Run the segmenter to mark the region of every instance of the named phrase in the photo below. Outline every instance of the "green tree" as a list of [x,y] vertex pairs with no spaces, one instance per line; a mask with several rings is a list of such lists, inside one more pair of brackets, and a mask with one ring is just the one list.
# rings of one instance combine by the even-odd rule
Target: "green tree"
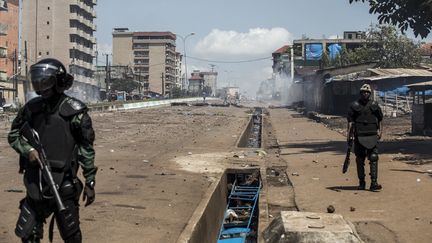
[[337,67],[341,67],[342,65],[342,61],[340,53],[339,55],[338,53],[333,61],[333,66]]
[[180,87],[174,86],[171,90],[171,94],[172,98],[179,98],[183,96],[183,94],[181,93],[183,93]]
[[321,63],[321,68],[325,68],[330,66],[330,60],[329,56],[327,52],[324,52],[322,56]]
[[394,26],[385,25],[381,25],[376,27],[372,27],[368,32],[367,43],[363,48],[362,52],[362,57],[367,59],[367,61],[378,61],[378,66],[386,68],[393,68],[412,67],[421,62],[421,57],[419,51],[419,44],[414,42],[404,35],[399,33]]
[[111,90],[125,91],[128,93],[138,88],[140,84],[137,82],[133,80],[129,79],[115,79],[111,80]]
[[395,26],[404,33],[408,28],[408,27],[412,29],[416,37],[419,35],[423,38],[427,37],[432,29],[432,0],[358,0],[349,0],[350,3],[357,2],[369,2],[370,8],[369,12],[372,14],[378,14],[378,19],[380,24],[391,24]]

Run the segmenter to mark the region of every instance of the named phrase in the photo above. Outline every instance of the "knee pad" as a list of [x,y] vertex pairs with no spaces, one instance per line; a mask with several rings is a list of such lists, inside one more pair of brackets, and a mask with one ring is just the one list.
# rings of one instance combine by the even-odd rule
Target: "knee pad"
[[371,162],[377,162],[379,158],[378,154],[374,152],[372,152],[369,156],[370,163]]
[[20,203],[20,214],[17,223],[16,222],[15,234],[22,239],[27,239],[34,235],[38,233],[35,229],[37,225],[36,214],[34,210],[30,205],[26,199],[22,199]]
[[73,200],[67,200],[63,202],[65,206],[66,210],[59,212],[57,211],[55,214],[57,225],[61,236],[63,240],[67,239],[74,235],[76,232],[80,231],[78,207]]

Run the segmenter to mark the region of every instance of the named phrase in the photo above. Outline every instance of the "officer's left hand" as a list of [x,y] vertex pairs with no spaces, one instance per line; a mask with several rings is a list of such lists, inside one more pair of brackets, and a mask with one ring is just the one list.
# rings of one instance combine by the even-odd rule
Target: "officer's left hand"
[[83,197],[83,201],[87,201],[85,203],[85,207],[93,203],[95,199],[95,196],[94,181],[93,184],[91,182],[90,184],[86,183],[84,190]]

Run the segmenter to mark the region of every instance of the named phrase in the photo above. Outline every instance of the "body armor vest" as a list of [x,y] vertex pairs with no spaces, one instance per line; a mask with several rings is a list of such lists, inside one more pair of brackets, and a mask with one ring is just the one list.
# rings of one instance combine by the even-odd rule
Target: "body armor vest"
[[[51,112],[43,101],[39,102],[33,102],[29,108],[31,115],[30,125],[39,135],[40,141],[46,153],[47,160],[51,170],[54,180],[60,187],[66,174],[75,178],[78,168],[78,160],[77,162],[78,153],[77,144],[72,133],[71,119],[74,117],[72,116],[81,112],[81,111],[70,112],[71,108],[68,102],[70,98],[65,96],[61,98],[56,107]],[[40,175],[40,169],[36,166],[27,166],[25,170],[24,181],[29,196],[35,200],[42,199],[41,190],[42,188],[42,194],[49,189]],[[35,110],[34,107],[40,107]]]
[[352,108],[355,112],[354,120],[356,132],[357,136],[368,136],[377,135],[378,125],[378,120],[376,116],[375,117],[374,112],[376,112],[378,108],[378,104],[376,102],[370,101],[365,105],[360,104],[357,100],[352,106]]

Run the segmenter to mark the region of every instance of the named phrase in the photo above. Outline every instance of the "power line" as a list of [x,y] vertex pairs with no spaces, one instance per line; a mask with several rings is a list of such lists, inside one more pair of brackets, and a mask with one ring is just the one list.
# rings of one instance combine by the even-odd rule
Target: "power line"
[[201,58],[189,56],[187,57],[195,60],[208,62],[217,63],[246,63],[260,61],[265,60],[269,60],[273,58],[271,57],[266,57],[254,59],[245,60],[233,61],[216,60],[212,60]]

